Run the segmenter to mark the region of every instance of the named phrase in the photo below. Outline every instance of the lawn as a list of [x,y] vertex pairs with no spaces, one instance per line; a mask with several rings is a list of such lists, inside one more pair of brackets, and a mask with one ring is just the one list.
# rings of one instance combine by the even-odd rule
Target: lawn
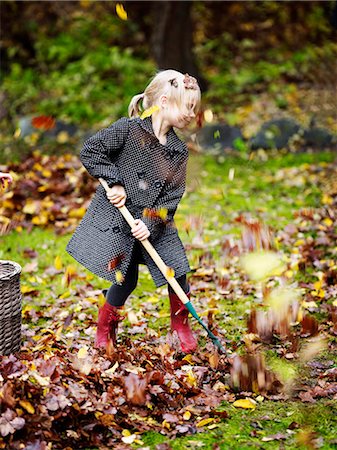
[[[192,301],[203,318],[213,325],[228,350],[228,360],[206,369],[222,384],[223,400],[211,409],[198,405],[193,409],[193,395],[190,400],[190,416],[183,415],[188,409],[185,403],[179,410],[172,406],[165,412],[174,415],[172,419],[155,414],[156,407],[154,398],[143,421],[131,407],[128,419],[118,423],[118,433],[106,424],[105,429],[116,448],[183,449],[187,448],[220,449],[245,449],[251,448],[276,449],[334,448],[336,444],[336,385],[332,376],[336,376],[336,337],[329,313],[336,302],[335,286],[324,276],[327,264],[331,273],[336,274],[336,221],[325,215],[333,200],[329,193],[324,191],[326,170],[336,158],[332,152],[269,155],[261,152],[246,156],[217,156],[192,154],[189,162],[186,192],[176,214],[176,221],[192,267],[191,277]],[[100,291],[110,284],[95,277],[79,265],[66,253],[65,248],[71,234],[55,234],[53,227],[34,226],[30,231],[17,227],[1,238],[0,259],[14,260],[23,267],[21,278],[23,297],[23,353],[26,366],[41,357],[47,360],[66,350],[74,356],[84,345],[90,356],[94,337],[98,306],[104,299]],[[326,339],[325,348],[303,364],[299,360],[297,351],[292,352],[286,340],[258,343],[270,364],[277,361],[282,369],[279,377],[286,386],[285,364],[295,370],[296,380],[291,379],[291,389],[285,393],[251,392],[232,388],[228,364],[235,354],[244,355],[247,349],[247,319],[251,310],[261,306],[262,284],[251,280],[243,272],[240,261],[243,227],[241,218],[257,220],[262,225],[270,227],[272,245],[287,268],[285,277],[292,289],[300,288],[305,311],[317,320],[320,332]],[[138,286],[126,304],[127,319],[119,332],[121,351],[127,349],[129,336],[132,344],[153,340],[163,346],[169,326],[169,312],[166,288],[156,289],[145,266],[141,268]],[[89,438],[78,437],[72,425],[55,413],[55,424],[60,420],[67,428],[67,433],[55,426],[54,434],[58,429],[62,440],[56,441],[54,435],[49,436],[50,442],[57,442],[55,448],[104,448]],[[192,372],[204,364],[210,348],[204,333],[197,324],[192,324],[201,345],[201,352],[183,361],[184,355],[165,354],[178,368],[190,365]],[[34,415],[24,403],[16,407],[17,414],[25,418],[27,428],[6,437],[8,443],[48,439],[43,430],[35,434],[32,426]],[[38,396],[21,380],[27,400],[37,409],[43,395]],[[233,406],[236,399],[253,398],[252,408],[247,409]],[[320,253],[313,257],[309,250],[324,233],[325,239],[316,243]],[[311,342],[312,336],[300,336],[301,346]],[[324,392],[319,395],[311,389],[318,385]],[[207,383],[207,371],[198,386]],[[265,285],[271,288],[276,284],[272,279]]]

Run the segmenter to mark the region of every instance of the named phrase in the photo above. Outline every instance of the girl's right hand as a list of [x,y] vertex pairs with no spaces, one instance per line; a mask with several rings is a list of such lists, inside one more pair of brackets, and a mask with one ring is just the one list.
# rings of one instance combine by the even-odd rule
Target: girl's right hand
[[119,185],[115,185],[107,191],[107,197],[113,205],[119,208],[123,206],[125,206],[124,205],[126,201],[126,192],[123,186]]

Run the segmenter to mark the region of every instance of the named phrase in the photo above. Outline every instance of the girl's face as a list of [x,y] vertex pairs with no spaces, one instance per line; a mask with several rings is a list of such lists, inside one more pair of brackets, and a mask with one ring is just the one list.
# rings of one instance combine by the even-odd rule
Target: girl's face
[[180,129],[182,129],[189,125],[191,121],[195,118],[195,111],[194,113],[195,105],[192,103],[188,103],[180,107],[175,103],[169,102],[164,105],[162,110],[163,114],[163,118],[168,122],[170,126]]

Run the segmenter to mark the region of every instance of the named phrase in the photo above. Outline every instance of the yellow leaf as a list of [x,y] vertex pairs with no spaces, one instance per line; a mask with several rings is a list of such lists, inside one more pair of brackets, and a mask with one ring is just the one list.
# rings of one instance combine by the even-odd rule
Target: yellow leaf
[[21,291],[23,294],[33,292],[37,289],[35,287],[23,286],[21,287]]
[[14,133],[13,136],[16,140],[17,139],[20,137],[21,133],[21,129],[19,128],[17,128]]
[[171,428],[170,423],[165,420],[162,422],[162,427],[165,428],[167,428],[169,430]]
[[192,355],[190,354],[186,355],[183,359],[183,360],[188,362],[189,364],[194,365],[194,363],[192,359]]
[[333,202],[333,198],[330,196],[326,194],[323,194],[322,199],[322,203],[325,205],[331,205]]
[[48,222],[48,214],[44,213],[42,213],[38,216],[34,216],[31,221],[33,224],[38,225],[46,225]]
[[241,399],[234,402],[233,405],[234,406],[238,408],[251,409],[255,409],[256,407],[256,402],[253,400],[249,398],[245,398],[247,399]]
[[323,223],[329,227],[333,225],[333,221],[329,218],[328,217],[324,219],[323,222]]
[[122,432],[122,434],[124,437],[131,436],[132,433],[127,429],[123,429]]
[[202,420],[196,424],[196,427],[202,427],[209,424],[215,420],[214,418],[207,418]]
[[66,131],[62,131],[58,133],[56,139],[58,143],[63,144],[69,141],[69,135]]
[[189,411],[185,411],[185,413],[183,415],[183,419],[187,421],[188,420],[191,418],[191,412]]
[[281,259],[280,255],[274,252],[268,251],[257,251],[244,255],[241,259],[241,263],[244,270],[245,270],[252,280],[261,281],[271,276],[280,275],[285,270],[285,266]]
[[46,178],[50,178],[52,174],[53,173],[49,170],[47,169],[45,169],[42,171],[42,175]]
[[69,212],[69,217],[74,218],[82,218],[84,215],[86,211],[87,210],[83,207],[79,207],[81,208],[74,209]]
[[165,220],[167,218],[168,210],[165,208],[160,208],[158,213],[160,218],[163,220]]
[[55,265],[56,270],[61,270],[63,266],[61,258],[58,254],[55,258],[54,263],[54,267]]
[[34,170],[42,172],[44,169],[42,165],[40,163],[36,162],[33,166],[33,168]]
[[35,201],[28,199],[22,210],[23,213],[32,215],[37,213],[37,211],[39,207],[39,203]]
[[313,301],[307,302],[308,301],[303,301],[301,305],[302,307],[307,308],[315,308],[317,307],[317,303]]
[[166,277],[171,277],[173,278],[175,274],[175,272],[173,268],[168,267],[167,270],[166,275],[168,276]]
[[318,291],[319,290],[322,288],[322,283],[323,283],[322,279],[318,281],[313,284],[314,289]]
[[77,356],[79,359],[83,359],[87,357],[88,355],[88,348],[87,346],[83,346],[83,348],[82,346],[78,352]]
[[318,293],[318,297],[323,298],[325,297],[325,291],[322,289],[320,289]]
[[158,110],[159,110],[159,106],[155,105],[153,105],[153,106],[147,109],[141,114],[140,118],[143,119],[144,119],[151,116],[152,114]]
[[212,110],[208,109],[207,108],[204,112],[204,117],[205,121],[209,123],[213,121],[213,114]]
[[337,307],[337,300],[334,300],[333,302],[333,306]]
[[20,400],[19,402],[22,407],[30,414],[34,414],[35,413],[35,409],[34,408],[29,401],[24,400]]
[[38,189],[37,188],[38,192],[42,192],[46,191],[49,187],[48,185],[43,185],[45,186],[40,186]]
[[124,277],[121,271],[119,270],[117,270],[115,276],[117,284],[118,283],[119,283],[123,282],[124,278]]
[[197,385],[197,379],[196,375],[191,371],[193,370],[189,370],[187,374],[187,381],[191,386],[196,387],[197,387],[198,383]]
[[127,13],[124,8],[122,4],[118,3],[116,5],[116,12],[119,18],[126,21],[127,19]]

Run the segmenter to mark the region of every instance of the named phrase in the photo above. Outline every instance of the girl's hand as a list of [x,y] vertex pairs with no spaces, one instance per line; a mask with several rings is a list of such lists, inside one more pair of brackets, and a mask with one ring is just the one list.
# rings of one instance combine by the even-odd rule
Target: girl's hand
[[144,222],[140,219],[136,219],[135,221],[135,225],[131,230],[132,233],[134,237],[141,241],[147,239],[150,235],[150,233],[147,227]]
[[119,185],[115,185],[107,191],[107,197],[113,205],[119,208],[123,206],[125,206],[124,205],[126,201],[126,192],[123,186]]
[[1,183],[3,188],[5,188],[6,184],[5,185],[5,181],[6,179],[8,183],[11,183],[13,181],[12,176],[8,173],[0,172],[0,177]]

